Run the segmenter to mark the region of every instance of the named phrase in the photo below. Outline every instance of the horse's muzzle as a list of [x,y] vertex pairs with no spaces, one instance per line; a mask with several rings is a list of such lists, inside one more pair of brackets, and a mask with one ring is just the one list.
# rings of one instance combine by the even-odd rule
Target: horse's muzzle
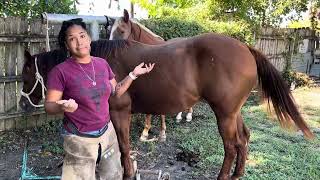
[[19,104],[20,108],[24,111],[26,112],[30,112],[34,110],[35,108],[29,103],[28,99],[22,96],[20,99]]

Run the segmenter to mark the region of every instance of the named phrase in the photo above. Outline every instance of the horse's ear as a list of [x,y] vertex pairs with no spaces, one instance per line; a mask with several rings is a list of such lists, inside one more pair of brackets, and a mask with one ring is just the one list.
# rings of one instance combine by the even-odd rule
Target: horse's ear
[[112,18],[105,15],[106,19],[106,23],[105,27],[112,26],[114,23],[115,22],[115,18]]
[[25,63],[30,62],[31,62],[32,58],[32,57],[29,51],[25,50],[24,54],[25,58]]
[[109,18],[109,17],[105,15],[106,20],[105,29],[110,25]]
[[124,14],[123,18],[125,23],[128,23],[129,19],[129,14],[127,10],[125,8],[124,10]]

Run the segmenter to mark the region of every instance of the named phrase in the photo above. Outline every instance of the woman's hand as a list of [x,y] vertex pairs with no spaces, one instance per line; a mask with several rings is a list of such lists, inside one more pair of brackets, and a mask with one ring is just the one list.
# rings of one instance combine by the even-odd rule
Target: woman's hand
[[61,109],[66,112],[73,112],[77,110],[78,106],[78,104],[74,101],[76,100],[70,99],[68,100],[60,100],[55,102],[60,105],[61,105]]
[[[143,75],[141,74],[149,73],[153,68],[155,64],[156,63],[151,63],[153,64],[149,63],[149,64],[142,63],[138,65],[138,67],[137,65],[133,71],[133,75],[136,76]],[[146,67],[143,67],[144,66]]]

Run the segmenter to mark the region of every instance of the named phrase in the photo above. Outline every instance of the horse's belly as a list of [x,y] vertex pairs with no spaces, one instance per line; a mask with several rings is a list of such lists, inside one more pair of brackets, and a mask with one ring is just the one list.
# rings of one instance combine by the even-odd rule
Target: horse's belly
[[175,114],[179,112],[183,111],[191,107],[197,102],[199,98],[188,98],[187,96],[183,97],[180,96],[174,93],[170,93],[166,95],[168,96],[166,97],[155,97],[149,96],[148,98],[138,97],[132,97],[132,111],[135,113],[157,114]]

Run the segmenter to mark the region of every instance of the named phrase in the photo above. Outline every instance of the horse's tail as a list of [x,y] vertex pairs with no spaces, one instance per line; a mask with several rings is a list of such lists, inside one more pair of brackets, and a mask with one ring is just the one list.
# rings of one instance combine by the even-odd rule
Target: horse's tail
[[259,85],[262,88],[263,98],[268,100],[268,106],[271,100],[277,116],[281,124],[288,124],[292,119],[296,125],[300,128],[306,137],[310,139],[314,137],[313,133],[311,132],[306,123],[299,112],[295,104],[293,97],[289,88],[287,84],[282,77],[279,72],[267,59],[262,53],[257,50],[253,48],[248,46],[248,47],[252,54],[255,58],[257,66]]

